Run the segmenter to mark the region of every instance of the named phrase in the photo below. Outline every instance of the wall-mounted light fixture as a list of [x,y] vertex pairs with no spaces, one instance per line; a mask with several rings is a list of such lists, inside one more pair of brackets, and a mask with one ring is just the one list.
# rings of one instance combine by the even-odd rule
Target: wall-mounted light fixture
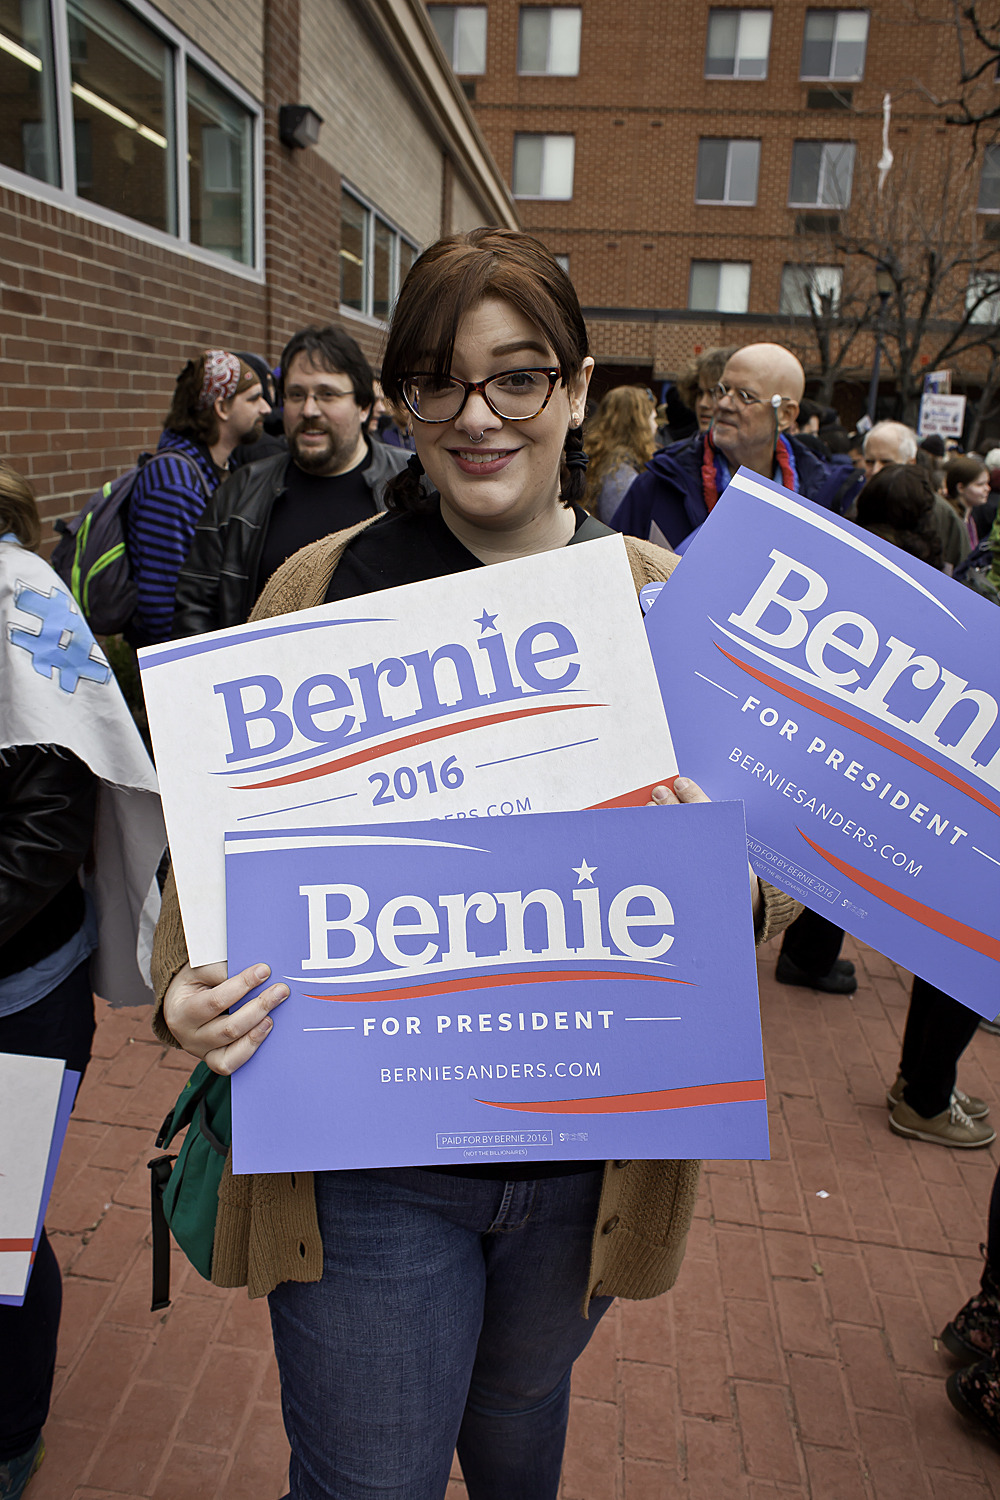
[[318,141],[320,128],[324,119],[308,105],[296,104],[286,104],[279,107],[279,136],[282,143],[289,148],[306,148],[315,146]]

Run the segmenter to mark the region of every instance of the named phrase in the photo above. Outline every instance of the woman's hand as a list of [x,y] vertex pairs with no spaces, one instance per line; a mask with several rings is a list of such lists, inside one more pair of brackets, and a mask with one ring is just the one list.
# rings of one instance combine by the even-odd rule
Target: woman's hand
[[[711,800],[699,785],[689,778],[681,776],[675,776],[663,784],[652,787],[651,799],[646,806],[666,806],[710,802]],[[758,878],[751,867],[749,871],[752,904],[755,926],[759,923],[763,908],[763,903]]]
[[229,979],[224,962],[193,968],[187,963],[172,980],[164,996],[163,1015],[167,1028],[186,1052],[205,1061],[211,1070],[222,1075],[230,1075],[252,1056],[273,1026],[269,1013],[289,995],[288,986],[282,983],[272,985],[230,1015],[229,1007],[238,1006],[248,993],[271,975],[269,967],[263,964],[251,966]]

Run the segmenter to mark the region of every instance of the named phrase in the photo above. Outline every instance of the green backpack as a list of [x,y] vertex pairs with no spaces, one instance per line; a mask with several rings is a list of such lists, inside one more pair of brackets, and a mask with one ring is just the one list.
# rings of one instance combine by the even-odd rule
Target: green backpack
[[232,1140],[231,1079],[215,1073],[202,1061],[197,1065],[156,1137],[156,1148],[168,1147],[176,1135],[187,1127],[187,1134],[177,1155],[162,1155],[150,1160],[153,1261],[152,1312],[170,1306],[170,1234],[200,1274],[210,1280],[220,1181]]

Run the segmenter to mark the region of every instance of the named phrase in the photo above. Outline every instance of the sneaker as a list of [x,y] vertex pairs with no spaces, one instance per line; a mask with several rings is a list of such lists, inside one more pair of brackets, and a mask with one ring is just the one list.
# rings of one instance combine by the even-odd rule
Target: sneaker
[[996,1133],[990,1125],[981,1120],[973,1120],[966,1114],[954,1098],[948,1108],[935,1116],[926,1118],[918,1114],[903,1100],[896,1104],[889,1117],[889,1128],[897,1135],[926,1142],[959,1148],[975,1148],[988,1146],[996,1139]]
[[41,1434],[30,1450],[16,1458],[0,1463],[0,1500],[20,1500],[33,1476],[40,1466],[45,1455],[44,1441]]
[[995,1439],[1000,1441],[1000,1360],[991,1356],[965,1368],[952,1372],[946,1383],[947,1395],[952,1404],[962,1415],[979,1424]]
[[946,1349],[956,1358],[966,1365],[979,1361],[985,1356],[1000,1355],[1000,1289],[987,1263],[983,1271],[980,1290],[961,1309],[943,1331],[940,1337]]
[[784,954],[779,954],[774,975],[779,983],[811,988],[824,993],[848,995],[857,990],[857,981],[852,965],[850,974],[838,966],[842,962],[838,960],[828,974],[821,976],[810,974],[800,968]]
[[[985,1101],[975,1096],[969,1096],[957,1087],[952,1091],[951,1102],[957,1102],[965,1114],[975,1121],[985,1118],[990,1113],[990,1107]],[[906,1081],[901,1074],[897,1074],[896,1081],[886,1093],[886,1102],[890,1110],[903,1100],[903,1093]]]

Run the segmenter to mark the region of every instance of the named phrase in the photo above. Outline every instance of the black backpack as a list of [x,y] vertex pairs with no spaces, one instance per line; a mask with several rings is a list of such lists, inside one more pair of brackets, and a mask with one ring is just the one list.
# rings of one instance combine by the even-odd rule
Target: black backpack
[[[54,524],[60,538],[49,561],[53,569],[70,589],[95,635],[117,635],[126,629],[136,608],[137,593],[126,546],[128,504],[136,481],[143,468],[155,455],[143,452],[135,467],[100,488],[70,523],[58,518]],[[200,469],[193,457],[172,449],[171,456],[185,462],[196,476],[208,502],[209,493]]]

